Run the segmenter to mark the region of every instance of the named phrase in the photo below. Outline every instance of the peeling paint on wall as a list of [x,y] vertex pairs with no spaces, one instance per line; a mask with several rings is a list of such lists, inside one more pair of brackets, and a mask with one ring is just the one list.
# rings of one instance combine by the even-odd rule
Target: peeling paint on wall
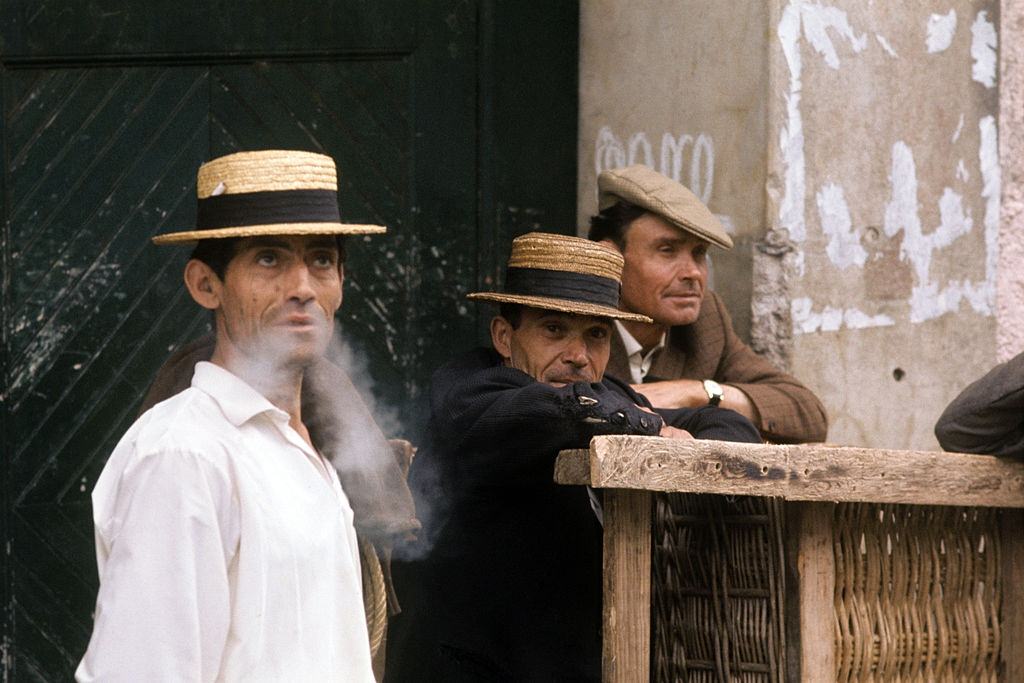
[[898,54],[885,37],[880,34],[874,34],[877,41],[888,55],[894,58],[898,58],[900,56]]
[[841,270],[851,266],[863,266],[868,255],[860,242],[860,238],[853,229],[849,210],[841,187],[834,183],[827,183],[817,194],[816,199],[823,232],[829,239],[826,249],[829,260]]
[[956,143],[959,139],[963,130],[965,118],[963,113],[961,113],[958,122],[957,126],[953,134],[951,139],[951,143]]
[[982,179],[982,196],[985,200],[984,224],[986,251],[985,274],[989,288],[988,297],[990,307],[994,307],[994,302],[999,260],[999,237],[1001,202],[1001,174],[997,126],[994,116],[989,115],[982,118],[979,122],[980,141],[979,146],[979,163]]
[[[924,226],[921,219],[916,165],[911,145],[901,139],[893,143],[889,177],[890,197],[885,208],[884,233],[898,241],[898,257],[913,268],[913,284],[907,296],[909,322],[919,323],[957,310],[964,301],[980,314],[993,315],[998,234],[999,188],[997,142],[994,120],[990,116],[980,120],[981,148],[979,155],[985,197],[986,272],[982,282],[957,277],[942,281],[931,274],[932,255],[970,233],[976,224],[961,192],[945,186],[937,203],[938,226]],[[788,230],[797,247],[798,278],[805,277],[805,256],[801,246],[807,241],[806,195],[808,190],[804,155],[805,133],[800,104],[803,69],[801,42],[805,41],[831,70],[839,70],[841,62],[834,37],[846,42],[855,55],[867,48],[866,36],[852,27],[845,12],[833,7],[793,0],[784,9],[778,25],[779,40],[789,72],[789,87],[785,95],[786,113],[779,140],[783,170],[783,195],[779,204],[779,224]],[[864,267],[870,255],[852,221],[843,186],[829,180],[814,193],[828,261],[840,270]],[[794,333],[802,333],[895,324],[889,315],[871,315],[856,309],[825,305],[819,308],[810,297],[793,300]],[[979,11],[972,27],[972,78],[988,87],[994,86],[996,33],[985,11]],[[926,49],[930,53],[942,52],[951,46],[958,22],[955,10],[942,14],[932,14],[927,21]],[[971,177],[963,158],[949,169],[951,178],[965,184]],[[962,113],[952,136],[952,144],[960,139],[966,120]],[[876,32],[876,39],[891,57],[896,53]]]
[[944,51],[951,45],[957,24],[957,18],[955,10],[951,9],[946,15],[932,14],[927,21],[927,35],[926,44],[928,53],[936,53]]
[[784,194],[780,209],[780,222],[795,242],[800,243],[806,239],[806,228],[804,215],[806,198],[804,144],[804,134],[800,106],[802,63],[800,48],[801,35],[805,38],[830,68],[838,69],[841,62],[828,32],[829,28],[847,40],[854,52],[862,52],[867,46],[867,34],[857,35],[850,26],[846,13],[836,8],[793,1],[784,10],[778,30],[779,37],[790,72],[789,90],[786,96],[787,110],[786,124],[781,128],[780,147],[785,168],[784,181]]
[[918,183],[913,153],[905,142],[899,140],[893,145],[890,177],[891,195],[885,211],[884,232],[891,237],[903,232],[899,256],[912,264],[915,272],[915,281],[910,300],[910,321],[916,323],[926,321],[957,310],[962,300],[967,300],[975,311],[985,315],[992,314],[993,283],[989,279],[975,284],[967,280],[951,281],[942,286],[931,278],[930,269],[933,253],[937,250],[949,246],[958,238],[969,233],[974,225],[969,210],[964,210],[962,196],[946,186],[939,201],[940,224],[933,232],[925,233],[919,216]]
[[997,37],[994,25],[987,19],[987,11],[979,11],[971,28],[972,35],[971,54],[973,60],[972,73],[972,79],[991,89],[996,84],[997,65]]
[[895,325],[895,321],[887,315],[878,315],[872,316],[854,308],[842,309],[830,306],[826,306],[816,313],[813,309],[814,305],[811,298],[794,298],[791,305],[794,332],[800,333],[825,332],[833,332],[845,327],[849,329],[860,329]]

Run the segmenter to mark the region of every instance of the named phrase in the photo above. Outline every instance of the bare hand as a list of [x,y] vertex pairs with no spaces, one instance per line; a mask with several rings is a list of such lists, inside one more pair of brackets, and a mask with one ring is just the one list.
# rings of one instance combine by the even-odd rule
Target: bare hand
[[645,396],[655,408],[671,408],[698,407],[708,403],[708,397],[702,383],[696,380],[680,379],[681,380],[664,381],[631,385],[633,390]]
[[[697,408],[708,404],[709,400],[702,381],[685,379],[631,385],[635,391],[645,396],[654,407],[667,409],[682,408]],[[759,416],[756,408],[745,392],[728,384],[722,384],[723,396],[719,406],[738,412],[748,418],[757,426],[759,422]]]
[[690,440],[694,439],[691,433],[685,430],[673,427],[669,425],[664,425],[661,430],[659,436],[666,438],[686,440]]

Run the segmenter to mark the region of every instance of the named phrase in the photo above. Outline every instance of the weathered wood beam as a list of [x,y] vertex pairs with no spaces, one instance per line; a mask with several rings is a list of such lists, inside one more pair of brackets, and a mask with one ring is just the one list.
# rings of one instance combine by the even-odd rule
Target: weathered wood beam
[[602,680],[606,683],[647,683],[650,679],[651,562],[651,494],[645,491],[613,490],[604,494],[603,627]]
[[834,598],[836,575],[833,544],[833,526],[834,504],[813,502],[794,502],[786,504],[787,533],[786,553],[791,572],[787,585],[787,665],[786,680],[791,682],[836,680],[836,655]]
[[1019,510],[1003,510],[1001,514],[1000,526],[1001,540],[1001,594],[1002,602],[1000,610],[1000,654],[999,681],[1006,683],[1024,680],[1024,537],[1021,532],[1024,527],[1024,513]]
[[562,451],[556,463],[555,480],[564,484],[588,484],[594,487],[780,497],[789,500],[867,502],[1024,508],[1024,463],[988,456],[926,451],[906,451],[820,445],[776,445],[736,443],[705,440],[672,440],[655,437],[609,436],[593,438],[590,450]]

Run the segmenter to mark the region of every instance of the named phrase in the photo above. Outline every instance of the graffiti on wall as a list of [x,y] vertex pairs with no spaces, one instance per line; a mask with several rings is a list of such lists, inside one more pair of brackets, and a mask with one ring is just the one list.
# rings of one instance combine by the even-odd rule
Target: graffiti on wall
[[[951,158],[949,165],[949,185],[944,186],[937,205],[938,225],[925,225],[922,219],[914,148],[906,140],[895,140],[889,149],[888,190],[881,229],[886,237],[900,239],[898,258],[910,266],[913,280],[908,301],[910,323],[920,323],[956,311],[964,304],[982,315],[994,315],[999,216],[1000,180],[997,131],[994,115],[982,115],[976,122],[980,143],[973,159]],[[867,32],[854,29],[846,12],[835,7],[792,0],[784,10],[778,26],[778,35],[789,72],[784,121],[778,142],[784,174],[778,222],[801,247],[808,235],[809,200],[812,196],[828,260],[836,269],[863,268],[868,258],[861,231],[854,229],[843,184],[828,178],[817,187],[808,187],[804,149],[811,136],[804,129],[801,105],[805,57],[820,59],[831,70],[841,68],[840,49],[853,59],[873,48],[881,48],[890,60],[901,56],[886,36],[876,32],[872,43]],[[891,315],[867,313],[856,307],[841,308],[819,304],[809,295],[791,301],[795,334],[896,325]],[[945,277],[932,271],[932,258],[975,229],[979,222],[984,231],[985,255],[984,278],[976,279]],[[995,28],[986,10],[979,10],[970,25],[970,79],[987,89],[995,88],[997,68],[997,40]],[[958,28],[957,13],[953,9],[944,14],[932,14],[924,19],[924,40],[916,49],[923,55],[936,55],[950,49]],[[982,216],[976,221],[961,189],[971,177],[968,165],[980,173]],[[958,141],[966,124],[962,114],[951,135],[951,144]],[[804,277],[804,252],[800,250],[799,275]]]
[[[706,205],[710,203],[714,185],[715,162],[713,138],[704,132],[694,135],[683,133],[678,135],[668,132],[662,134],[657,152],[645,132],[634,132],[625,141],[614,133],[610,126],[605,125],[599,129],[595,143],[595,174],[599,175],[602,171],[634,164],[643,164],[685,185]],[[715,214],[728,233],[735,232],[730,216]]]

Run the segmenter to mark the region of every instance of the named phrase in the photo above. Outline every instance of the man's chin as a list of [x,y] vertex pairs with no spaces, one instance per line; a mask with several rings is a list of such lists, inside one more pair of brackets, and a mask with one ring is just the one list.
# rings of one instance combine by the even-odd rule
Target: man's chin
[[694,323],[700,315],[700,301],[690,305],[674,306],[666,310],[661,311],[659,316],[653,316],[657,323],[670,327],[688,325]]
[[591,383],[598,381],[592,378],[586,377],[563,378],[555,378],[542,380],[547,384],[556,388],[560,388],[580,382]]
[[298,367],[303,368],[312,364],[319,358],[325,355],[327,347],[327,340],[321,335],[314,335],[309,338],[300,340],[293,339],[274,339],[272,343],[265,344],[258,352],[259,360],[271,366],[284,367]]

